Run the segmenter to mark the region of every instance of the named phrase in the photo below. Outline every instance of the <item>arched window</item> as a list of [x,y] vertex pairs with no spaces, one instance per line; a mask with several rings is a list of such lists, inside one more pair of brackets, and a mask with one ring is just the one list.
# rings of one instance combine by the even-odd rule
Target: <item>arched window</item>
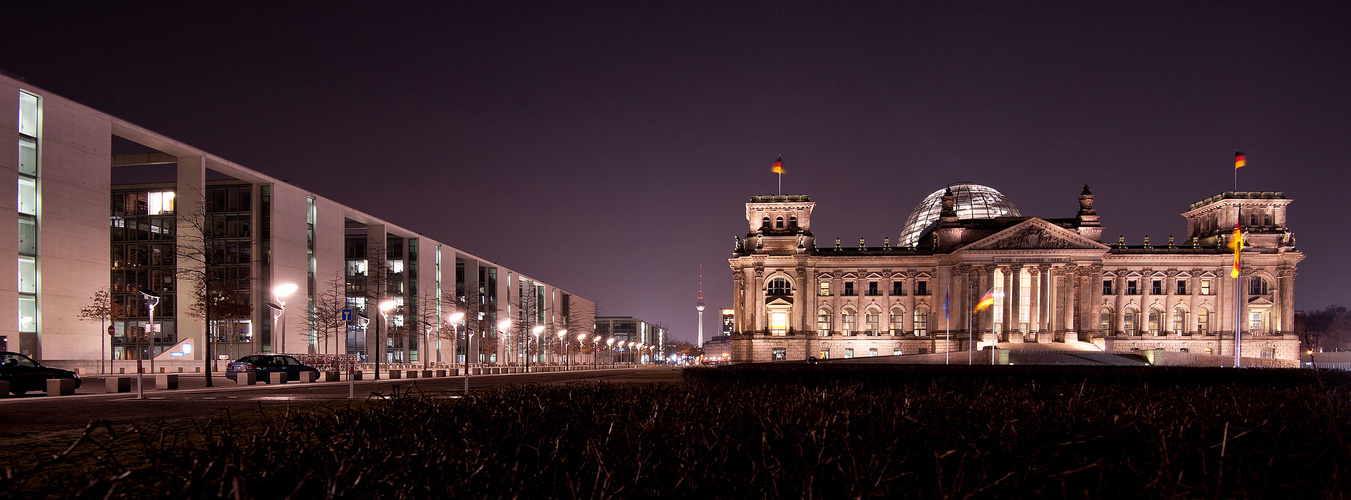
[[777,217],[775,223],[775,228],[778,229],[784,229],[784,221],[783,217]]
[[899,308],[891,309],[890,318],[890,331],[891,335],[899,335],[903,334],[903,328],[904,310]]
[[767,295],[774,296],[782,296],[791,295],[792,291],[792,287],[786,278],[778,277],[770,280],[769,284],[767,286]]
[[1257,224],[1257,216],[1254,214],[1250,214],[1250,220],[1249,225],[1252,226],[1256,226]]
[[1174,309],[1173,315],[1171,332],[1179,335],[1186,332],[1186,312],[1184,308],[1179,306]]
[[1250,280],[1250,286],[1249,295],[1264,295],[1268,294],[1268,284],[1264,278],[1257,276],[1253,276]]
[[1209,335],[1212,333],[1210,329],[1210,320],[1211,314],[1209,310],[1205,309],[1201,309],[1197,315],[1197,331],[1202,335]]
[[792,228],[796,228],[798,225],[798,220],[796,216],[790,216],[789,219],[789,227]]
[[1105,307],[1100,310],[1100,330],[1106,335],[1111,335],[1113,330],[1113,314],[1111,309]]
[[867,333],[869,335],[876,335],[880,333],[880,310],[876,309],[868,309],[865,313],[865,321]]
[[770,218],[766,216],[762,218],[762,227],[765,228],[769,228],[770,226]]
[[1263,217],[1263,225],[1266,226],[1270,226],[1272,223],[1272,218],[1271,214],[1265,214]]
[[1162,311],[1157,308],[1150,308],[1148,315],[1148,334],[1157,336],[1161,334],[1162,315]]
[[1137,312],[1132,309],[1127,309],[1123,315],[1123,332],[1127,335],[1138,335],[1137,324]]
[[823,309],[818,310],[817,321],[817,331],[819,335],[827,335],[830,333],[831,325],[831,314],[829,309],[821,308]]
[[927,317],[928,313],[927,309],[921,308],[917,308],[914,312],[914,334],[918,336],[923,336],[927,335]]
[[843,310],[841,317],[841,333],[844,335],[851,335],[855,332],[856,318],[855,312],[851,310]]

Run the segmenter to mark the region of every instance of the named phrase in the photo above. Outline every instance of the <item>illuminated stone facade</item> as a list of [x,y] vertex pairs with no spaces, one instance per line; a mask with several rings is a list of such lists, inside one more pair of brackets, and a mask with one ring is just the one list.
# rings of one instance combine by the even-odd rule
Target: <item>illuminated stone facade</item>
[[[1102,228],[1087,185],[1078,197],[1079,212],[1072,218],[1056,219],[1023,216],[996,190],[973,184],[956,184],[935,193],[914,212],[936,201],[939,215],[916,223],[923,225],[916,238],[907,223],[907,245],[868,247],[862,239],[857,246],[816,247],[810,217],[816,205],[806,196],[756,196],[746,204],[747,236],[737,238],[730,262],[734,286],[734,329],[730,356],[736,362],[903,355],[1036,342],[1052,349],[1084,349],[1123,353],[1148,349],[1233,356],[1237,318],[1242,318],[1241,356],[1297,360],[1299,342],[1293,333],[1295,265],[1303,258],[1286,223],[1286,207],[1292,200],[1273,192],[1228,192],[1191,205],[1184,214],[1190,234],[1186,240],[1127,246],[1122,242],[1102,243]],[[1226,246],[1240,212],[1247,237],[1240,279],[1230,278],[1233,254]],[[973,307],[988,293],[995,297],[993,306],[975,312]],[[955,192],[977,193],[964,198],[987,206],[970,208]]]

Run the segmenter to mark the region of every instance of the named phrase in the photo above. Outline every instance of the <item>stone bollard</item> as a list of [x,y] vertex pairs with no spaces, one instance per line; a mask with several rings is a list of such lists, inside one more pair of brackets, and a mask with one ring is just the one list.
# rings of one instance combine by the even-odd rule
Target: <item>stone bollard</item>
[[339,381],[339,372],[335,371],[324,371],[324,382],[330,382]]
[[131,377],[108,377],[104,379],[105,392],[112,393],[126,393],[130,392],[131,386]]
[[388,374],[390,379],[400,379],[402,375],[402,372],[398,370],[392,369],[388,371]]
[[422,370],[421,373],[421,378],[432,378],[434,374],[432,370]]
[[157,390],[178,390],[178,375],[174,374],[166,374],[164,375],[157,375],[155,382]]
[[269,383],[274,384],[284,384],[288,382],[288,374],[284,372],[270,372],[270,378]]
[[74,394],[76,387],[76,379],[48,379],[46,392],[48,396],[61,395],[69,395]]
[[318,372],[310,371],[299,372],[299,381],[303,383],[311,383],[316,381],[318,377]]
[[243,372],[241,373],[237,373],[237,383],[244,385],[256,385],[257,381],[257,372]]
[[447,377],[448,370],[444,369],[438,369],[440,370],[435,370],[434,376],[438,378],[443,378]]
[[420,373],[416,370],[406,370],[405,373],[406,374],[405,378],[412,379],[418,378]]

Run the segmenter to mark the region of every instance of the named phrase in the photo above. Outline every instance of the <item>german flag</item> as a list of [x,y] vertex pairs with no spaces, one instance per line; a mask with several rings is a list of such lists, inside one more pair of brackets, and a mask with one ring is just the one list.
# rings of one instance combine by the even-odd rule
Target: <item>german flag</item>
[[979,312],[984,309],[991,307],[994,303],[996,294],[994,289],[992,289],[984,295],[978,302],[975,308],[975,312]]
[[783,174],[784,172],[782,161],[782,157],[780,154],[778,158],[773,164],[772,167],[772,172],[778,174]]
[[1246,161],[1244,153],[1235,151],[1235,169],[1241,168],[1246,165]]
[[1236,222],[1235,228],[1232,234],[1228,247],[1234,251],[1234,260],[1231,272],[1231,277],[1237,278],[1240,273],[1240,254],[1245,242],[1240,227],[1240,223]]

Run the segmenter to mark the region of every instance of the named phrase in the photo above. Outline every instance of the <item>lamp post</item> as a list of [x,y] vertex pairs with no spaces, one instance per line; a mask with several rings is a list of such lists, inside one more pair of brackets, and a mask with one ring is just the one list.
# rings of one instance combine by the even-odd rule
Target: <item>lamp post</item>
[[[154,370],[154,347],[155,343],[154,334],[154,324],[153,319],[154,311],[160,301],[160,296],[154,292],[146,289],[139,289],[148,307],[148,320],[147,329],[149,332],[149,346],[150,368],[153,374]],[[143,370],[138,370],[138,399],[143,399]]]
[[[465,316],[463,312],[456,311],[448,316],[454,330],[455,334],[456,347],[458,348],[459,332],[459,325]],[[466,334],[465,361],[464,386],[464,391],[466,395],[468,391],[469,363],[468,353],[469,347],[469,340]]]
[[[285,344],[285,322],[284,318],[285,310],[285,298],[296,291],[297,285],[293,283],[279,284],[273,288],[272,292],[277,303],[277,307],[281,319],[280,324],[280,342],[279,353],[286,353]],[[209,336],[210,322],[208,317],[208,334]]]
[[510,340],[509,335],[511,323],[510,319],[504,319],[498,322],[497,327],[500,335],[508,335],[508,344]]
[[611,362],[610,364],[613,368],[615,354],[614,347],[615,342],[616,338],[612,336],[607,340],[606,345],[611,351]]
[[599,354],[600,340],[602,336],[601,334],[597,334],[592,338],[593,346],[593,368],[599,368],[599,360],[598,356]]
[[[561,344],[565,347],[565,351],[563,356],[563,360],[567,363],[567,359],[568,349],[569,345],[566,339],[567,329],[561,329],[557,334]],[[565,370],[566,370],[569,365],[565,365]]]
[[[349,380],[349,398],[355,398],[355,387],[356,367],[354,362],[349,368],[348,376]],[[362,338],[365,338],[366,333],[369,322],[370,322],[369,317],[364,314],[358,314],[357,319],[357,324],[362,332]]]
[[[531,332],[534,336],[537,350],[541,347],[540,336],[545,329],[544,325],[536,325]],[[529,342],[529,337],[526,338],[526,372],[529,373],[530,358],[531,356]]]
[[419,353],[419,357],[422,358],[422,367],[425,371],[428,367],[428,356],[430,349],[430,345],[429,340],[432,334],[432,328],[433,326],[430,322],[424,321],[422,322],[426,329],[426,334],[424,335],[423,346],[423,350]]
[[386,332],[388,328],[387,322],[388,318],[387,313],[395,308],[396,303],[392,300],[386,300],[379,303],[378,308],[382,321],[377,324],[377,329],[376,344],[374,350],[376,360],[374,374],[374,379],[379,380],[381,349],[384,342],[381,335],[382,327]]

